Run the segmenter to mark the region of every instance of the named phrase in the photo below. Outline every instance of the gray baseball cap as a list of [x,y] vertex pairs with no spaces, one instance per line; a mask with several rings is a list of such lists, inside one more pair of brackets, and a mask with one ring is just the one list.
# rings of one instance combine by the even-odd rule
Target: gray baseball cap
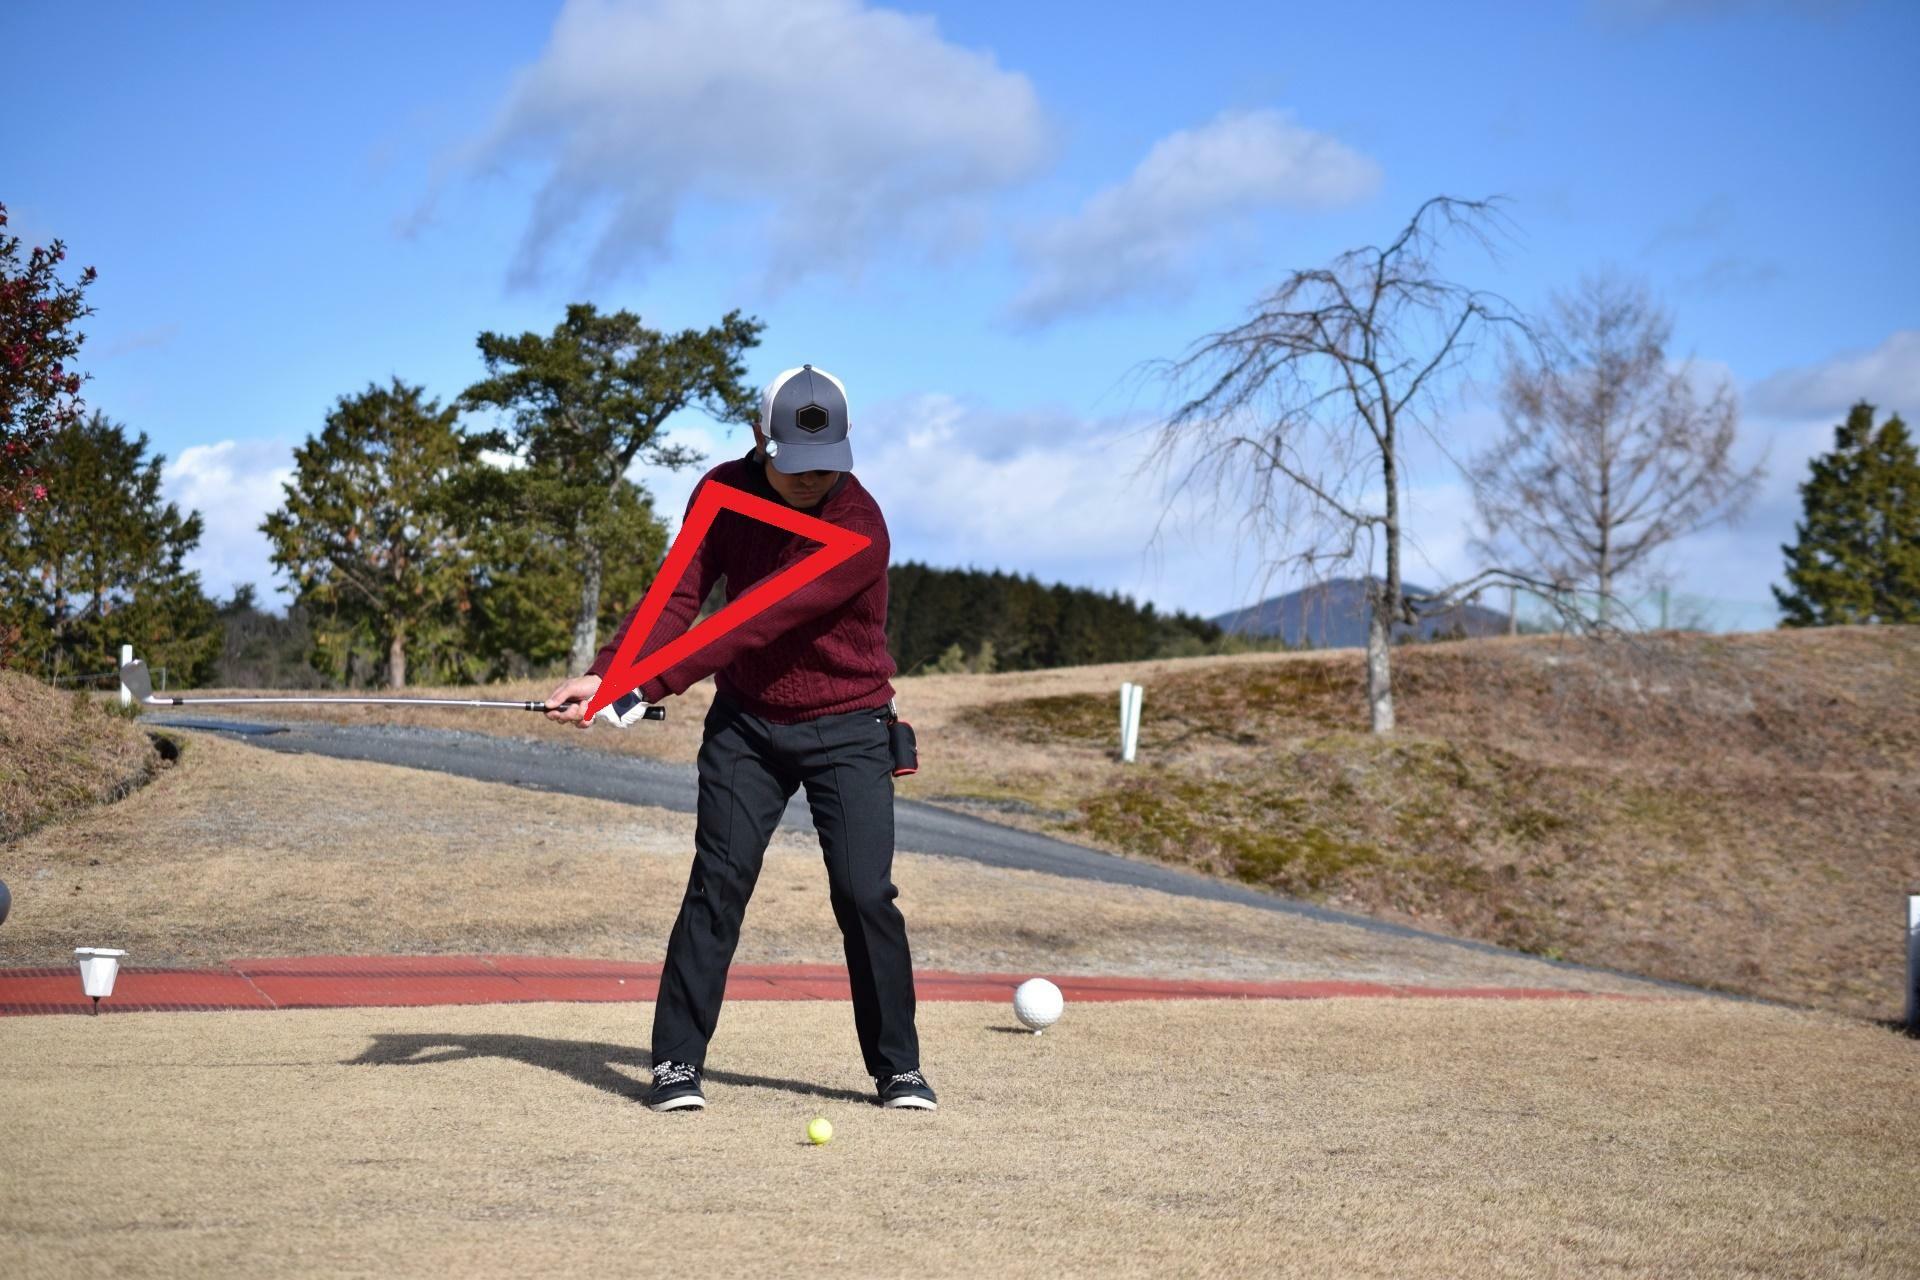
[[843,384],[831,374],[808,365],[784,371],[765,388],[759,420],[775,469],[787,475],[817,470],[851,472],[853,463],[848,436],[850,422],[848,404]]

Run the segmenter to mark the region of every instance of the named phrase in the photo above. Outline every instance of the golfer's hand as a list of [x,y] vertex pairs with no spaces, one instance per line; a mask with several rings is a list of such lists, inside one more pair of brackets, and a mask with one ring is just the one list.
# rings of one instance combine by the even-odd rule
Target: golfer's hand
[[583,712],[601,684],[600,676],[588,674],[568,680],[556,688],[545,701],[547,707],[546,718],[552,722],[580,724],[584,728]]

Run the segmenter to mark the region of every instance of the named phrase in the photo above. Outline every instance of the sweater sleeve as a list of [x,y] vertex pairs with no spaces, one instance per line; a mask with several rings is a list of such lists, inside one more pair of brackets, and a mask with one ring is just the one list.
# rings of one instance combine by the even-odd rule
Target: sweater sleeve
[[[699,680],[728,666],[740,654],[765,648],[795,628],[850,601],[886,575],[890,551],[889,539],[883,523],[865,520],[842,527],[870,538],[866,547],[790,595],[744,621],[648,683],[649,689],[658,683],[665,692],[679,694]],[[802,538],[761,582],[767,581],[820,551],[818,544]],[[758,582],[729,588],[730,602],[758,586]]]
[[[643,657],[684,634],[703,603],[711,592],[719,572],[712,538],[702,539],[687,570],[675,587],[653,629],[635,657]],[[645,600],[635,604],[608,643],[599,650],[587,673],[604,678]],[[641,685],[640,695],[650,703],[660,700],[668,691],[657,676]],[[687,509],[689,515],[705,482],[704,478],[689,498]],[[683,692],[685,685],[671,692]]]

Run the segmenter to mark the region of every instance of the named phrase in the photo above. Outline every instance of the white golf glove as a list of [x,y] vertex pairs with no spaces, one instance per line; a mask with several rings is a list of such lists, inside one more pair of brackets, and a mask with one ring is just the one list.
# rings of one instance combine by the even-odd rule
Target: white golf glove
[[614,700],[595,714],[592,722],[596,724],[604,723],[618,729],[625,729],[645,718],[649,705],[637,691],[632,691]]

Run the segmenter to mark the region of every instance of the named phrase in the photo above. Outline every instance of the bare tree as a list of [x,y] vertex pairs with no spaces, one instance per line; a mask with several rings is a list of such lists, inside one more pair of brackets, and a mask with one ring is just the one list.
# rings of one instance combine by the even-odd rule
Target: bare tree
[[[1392,242],[1345,252],[1325,268],[1295,271],[1255,306],[1245,323],[1200,339],[1184,358],[1155,366],[1184,399],[1163,425],[1142,471],[1191,451],[1193,458],[1174,495],[1204,474],[1217,492],[1244,484],[1250,489],[1243,526],[1278,553],[1268,561],[1268,577],[1285,568],[1316,574],[1328,565],[1358,562],[1369,576],[1368,695],[1372,731],[1385,734],[1395,727],[1389,648],[1396,623],[1417,624],[1417,609],[1451,602],[1499,580],[1542,585],[1495,569],[1426,596],[1407,593],[1402,585],[1403,498],[1410,431],[1422,430],[1446,451],[1432,420],[1442,387],[1468,363],[1488,330],[1500,327],[1525,338],[1527,326],[1504,299],[1442,278],[1436,260],[1444,242],[1456,237],[1491,253],[1506,228],[1496,200],[1466,201],[1443,196],[1427,200]],[[1380,555],[1384,573],[1373,576]]]
[[1506,433],[1494,446],[1475,458],[1469,473],[1483,530],[1478,545],[1491,555],[1516,548],[1539,577],[1597,591],[1599,622],[1610,620],[1618,582],[1649,567],[1651,554],[1679,537],[1739,515],[1757,489],[1762,468],[1741,469],[1733,457],[1738,421],[1734,393],[1723,378],[1702,402],[1689,364],[1671,366],[1666,355],[1673,322],[1642,284],[1613,273],[1586,278],[1574,293],[1556,295],[1538,341],[1510,352],[1504,364],[1500,398]]

